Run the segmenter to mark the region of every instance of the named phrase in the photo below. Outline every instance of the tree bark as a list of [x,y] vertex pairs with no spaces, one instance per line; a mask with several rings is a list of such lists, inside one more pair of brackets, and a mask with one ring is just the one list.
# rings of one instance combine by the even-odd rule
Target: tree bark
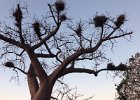
[[35,95],[39,88],[39,86],[35,73],[33,68],[31,64],[27,75],[27,77],[28,85],[31,97],[31,99],[32,99],[34,95]]
[[48,77],[47,73],[46,73],[38,59],[35,53],[33,53],[35,52],[30,49],[32,48],[29,48],[27,52],[29,57],[31,61],[31,63],[33,67],[35,73],[39,79],[40,82],[43,82],[46,77]]
[[42,84],[41,83],[39,89],[38,90],[34,96],[31,100],[50,100],[51,99],[52,89],[54,87],[50,86],[48,78],[47,80],[46,78]]

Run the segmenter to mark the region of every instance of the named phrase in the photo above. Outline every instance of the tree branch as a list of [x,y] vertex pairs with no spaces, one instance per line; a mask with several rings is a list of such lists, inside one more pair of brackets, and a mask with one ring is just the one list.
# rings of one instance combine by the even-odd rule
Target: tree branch
[[123,71],[121,69],[117,69],[117,68],[113,70],[107,68],[103,68],[97,71],[89,69],[83,68],[78,68],[70,67],[66,69],[58,76],[61,77],[68,74],[73,73],[81,73],[94,74],[96,76],[98,76],[98,73],[104,71]]
[[72,73],[82,73],[95,74],[93,75],[97,76],[97,72],[93,70],[89,69],[81,68],[76,68],[70,67],[66,69],[58,76],[61,77],[67,74]]
[[78,51],[73,54],[63,61],[63,63],[50,75],[52,78],[51,77],[52,81],[56,81],[56,80],[60,73],[61,74],[67,66],[69,64],[76,59],[81,55],[87,53],[95,52],[100,46],[102,43],[102,41],[101,41],[99,42],[98,42],[96,46],[92,48],[88,48],[84,49],[82,48]]
[[28,73],[23,70],[17,67],[12,67],[15,69],[17,69],[24,74],[25,74],[28,75],[26,74]]
[[19,42],[12,39],[4,36],[0,34],[0,40],[2,40],[10,44],[16,45],[16,46],[21,48],[24,49],[24,45]]
[[[94,52],[100,47],[102,43],[108,40],[117,38],[122,37],[126,35],[128,35],[132,34],[132,32],[120,35],[116,36],[112,36],[111,38],[111,36],[116,30],[115,28],[110,34],[103,39],[100,39],[98,43],[97,43],[95,47],[91,48],[85,48],[87,49],[82,48],[78,51],[73,54],[63,61],[63,63],[51,74],[53,78],[51,79],[54,79],[55,82],[55,80],[59,75],[60,74],[64,71],[68,64],[72,62],[71,61],[75,60],[76,59],[81,55],[86,53],[90,53]],[[107,69],[103,69],[100,71],[105,70]]]
[[114,39],[128,35],[130,35],[134,32],[131,32],[123,34],[116,36],[114,36],[104,39],[104,41]]
[[52,8],[50,4],[48,4],[50,11],[52,15],[54,21],[56,25],[59,23],[57,22],[52,10]]
[[54,58],[56,56],[49,54],[42,54],[36,53],[37,58],[38,57],[47,58]]
[[47,33],[49,34],[38,43],[36,45],[32,46],[32,50],[34,50],[38,48],[42,45],[45,43],[43,42],[45,42],[57,33],[60,27],[61,23],[59,24],[57,24],[57,26],[54,31]]
[[31,63],[36,74],[40,81],[40,82],[44,82],[44,79],[48,76],[44,69],[43,68],[37,57],[37,55],[33,52],[35,51],[32,51],[29,47],[29,50],[27,52],[31,61]]
[[[46,42],[44,42],[44,44],[46,48],[48,51],[48,52],[51,56],[55,56],[54,55],[51,51]],[[41,36],[37,35],[41,42],[42,39]]]

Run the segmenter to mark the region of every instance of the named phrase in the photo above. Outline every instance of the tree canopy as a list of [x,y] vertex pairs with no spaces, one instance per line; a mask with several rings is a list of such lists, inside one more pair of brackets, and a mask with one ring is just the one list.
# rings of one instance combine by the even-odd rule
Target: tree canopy
[[[123,71],[127,69],[127,66],[123,64],[116,66],[112,63],[107,64],[103,67],[98,67],[101,62],[109,60],[104,53],[104,48],[108,48],[111,43],[112,47],[115,42],[116,42],[118,38],[129,37],[134,32],[129,32],[123,29],[124,23],[126,22],[126,18],[125,14],[120,14],[116,19],[106,14],[96,15],[88,21],[84,21],[83,22],[81,18],[77,23],[73,22],[71,18],[67,15],[68,11],[67,10],[65,1],[58,0],[52,4],[48,4],[49,11],[45,17],[38,19],[33,19],[31,23],[26,20],[23,13],[25,9],[23,9],[19,3],[16,8],[11,15],[14,22],[12,26],[5,24],[0,27],[0,39],[2,44],[0,49],[1,51],[1,59],[4,66],[13,69],[17,72],[19,71],[26,75],[31,96],[31,100],[48,100],[52,99],[57,100],[61,99],[57,97],[61,92],[57,94],[53,95],[53,88],[56,82],[60,82],[63,86],[63,84],[59,79],[64,76],[71,73],[83,73],[92,74],[98,77],[98,73],[102,71],[108,71],[106,70],[113,71],[118,70]],[[80,61],[92,61],[92,67],[86,66],[79,66]],[[63,99],[72,100],[70,99],[74,98],[67,95]]]
[[129,64],[128,62],[129,66],[128,64],[128,70],[124,73],[123,77],[124,77],[120,84],[117,86],[117,90],[119,95],[117,99],[120,100],[139,100],[140,96],[140,88],[139,90],[140,86],[140,70],[139,72],[140,68],[140,53],[137,53],[129,59]]

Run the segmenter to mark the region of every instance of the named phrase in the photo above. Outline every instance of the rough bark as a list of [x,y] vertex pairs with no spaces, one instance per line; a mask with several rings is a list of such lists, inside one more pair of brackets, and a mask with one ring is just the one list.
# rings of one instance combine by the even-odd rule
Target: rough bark
[[45,78],[47,77],[47,74],[43,68],[37,57],[34,52],[34,51],[31,50],[31,47],[30,50],[27,51],[29,57],[31,61],[31,63],[38,78],[39,78],[39,79],[41,83],[44,79]]
[[32,65],[30,65],[30,69],[29,69],[27,77],[28,81],[28,84],[31,96],[31,100],[50,100],[51,98],[51,96],[53,85],[49,85],[52,83],[49,82],[49,78],[46,77],[43,81],[41,81],[39,85],[37,78],[37,77],[34,70]]
[[33,68],[31,64],[30,66],[27,77],[28,85],[31,97],[31,99],[32,99],[38,90],[39,89],[39,85],[37,79]]
[[51,96],[53,87],[50,85],[48,78],[47,77],[44,81],[44,82],[41,83],[37,92],[36,91],[36,95],[35,93],[32,99],[33,100],[51,100]]

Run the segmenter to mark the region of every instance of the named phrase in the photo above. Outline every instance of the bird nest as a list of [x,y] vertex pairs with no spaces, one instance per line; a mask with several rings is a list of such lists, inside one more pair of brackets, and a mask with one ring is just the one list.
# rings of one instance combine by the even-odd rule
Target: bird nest
[[93,19],[95,27],[102,27],[106,22],[108,18],[106,16],[102,15],[100,16],[95,16],[95,18]]
[[55,5],[54,5],[57,11],[63,11],[65,8],[65,2],[61,0],[57,0],[55,3]]

